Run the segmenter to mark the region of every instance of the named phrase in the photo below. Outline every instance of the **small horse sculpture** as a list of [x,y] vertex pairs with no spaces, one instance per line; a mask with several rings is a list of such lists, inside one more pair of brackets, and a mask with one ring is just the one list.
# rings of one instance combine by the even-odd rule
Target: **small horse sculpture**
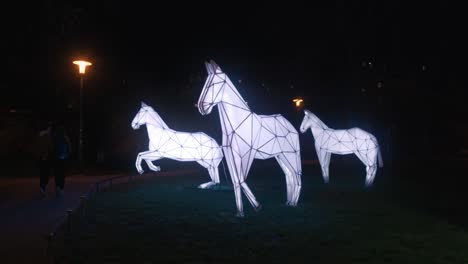
[[142,160],[145,160],[149,168],[154,171],[160,171],[160,167],[153,164],[152,162],[163,158],[167,158],[180,161],[195,161],[208,170],[210,177],[212,181],[199,185],[199,188],[204,189],[209,188],[220,183],[219,177],[218,166],[223,158],[222,150],[215,140],[201,132],[193,133],[180,132],[170,129],[153,108],[142,102],[141,108],[131,123],[133,129],[137,129],[142,125],[146,124],[149,140],[149,150],[138,154],[136,161],[136,168],[141,175],[144,172],[141,165]]
[[366,166],[366,186],[372,186],[377,170],[377,163],[379,163],[380,167],[383,167],[383,163],[377,139],[371,134],[359,128],[353,128],[345,130],[335,130],[328,127],[314,114],[307,110],[305,110],[305,115],[300,128],[301,133],[305,133],[308,128],[310,128],[315,141],[315,147],[319,161],[321,165],[322,173],[325,182],[328,183],[329,179],[329,167],[331,154],[339,154],[341,155],[354,153]]
[[241,189],[255,210],[259,210],[261,207],[246,182],[247,176],[254,159],[266,159],[275,157],[286,177],[287,197],[287,206],[297,206],[301,188],[301,162],[298,132],[282,115],[259,115],[252,112],[229,78],[214,61],[205,63],[208,75],[197,105],[200,113],[207,116],[217,104],[219,113],[223,135],[222,144],[228,167],[234,187],[237,209],[237,216],[244,217]]

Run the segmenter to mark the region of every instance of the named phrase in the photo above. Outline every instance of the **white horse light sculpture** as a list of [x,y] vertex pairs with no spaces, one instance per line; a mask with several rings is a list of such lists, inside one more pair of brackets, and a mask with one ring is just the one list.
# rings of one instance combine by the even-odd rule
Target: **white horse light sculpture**
[[301,133],[304,133],[310,127],[315,141],[315,147],[321,166],[324,181],[328,183],[329,179],[329,167],[331,154],[341,154],[341,155],[354,153],[366,166],[366,186],[372,185],[377,171],[377,163],[379,163],[380,167],[383,167],[383,163],[377,139],[371,134],[359,128],[353,128],[345,130],[334,130],[325,125],[316,115],[305,109],[305,115],[300,128]]
[[253,207],[258,211],[261,207],[246,182],[249,170],[254,159],[266,159],[275,157],[285,174],[287,191],[287,205],[297,206],[301,188],[301,163],[298,133],[294,127],[281,115],[258,115],[252,112],[233,84],[228,77],[214,61],[206,64],[208,76],[198,101],[199,112],[203,115],[208,115],[217,104],[219,112],[223,135],[222,143],[229,170],[234,187],[237,209],[237,216],[244,216],[241,192],[242,190]]
[[195,161],[208,170],[210,177],[212,181],[199,185],[199,188],[206,189],[220,183],[219,177],[218,166],[222,159],[223,155],[221,147],[217,144],[215,140],[205,134],[200,132],[196,133],[190,133],[174,131],[168,127],[155,110],[142,102],[141,108],[131,123],[133,129],[137,129],[142,125],[146,124],[149,140],[149,150],[138,154],[136,161],[136,168],[141,175],[144,172],[141,165],[142,160],[145,160],[149,168],[154,171],[160,171],[160,167],[153,164],[152,162],[163,158],[167,158],[180,161]]

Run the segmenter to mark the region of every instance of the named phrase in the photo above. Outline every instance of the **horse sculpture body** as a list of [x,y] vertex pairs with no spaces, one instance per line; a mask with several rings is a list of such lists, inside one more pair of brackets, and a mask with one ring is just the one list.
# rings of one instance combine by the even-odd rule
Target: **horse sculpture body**
[[287,197],[286,205],[297,206],[301,188],[301,162],[298,132],[282,115],[260,115],[253,113],[228,77],[215,62],[211,62],[206,64],[208,76],[197,104],[199,111],[202,115],[210,114],[214,106],[218,106],[223,136],[222,144],[228,167],[234,187],[237,209],[237,215],[241,218],[244,214],[241,193],[241,189],[253,207],[258,211],[261,207],[246,182],[247,176],[254,159],[266,159],[275,157],[286,177]]
[[377,171],[377,163],[383,168],[383,163],[377,139],[371,134],[359,128],[353,128],[345,130],[335,130],[328,127],[314,114],[307,110],[305,110],[305,115],[300,128],[301,133],[304,133],[309,127],[311,129],[315,142],[315,147],[322,171],[322,174],[325,182],[329,182],[329,167],[331,154],[339,154],[341,155],[354,153],[366,166],[366,186],[372,185]]
[[145,160],[149,168],[154,171],[160,171],[160,167],[153,164],[152,162],[163,158],[167,158],[180,161],[195,161],[208,170],[210,177],[212,181],[199,185],[199,188],[205,189],[220,183],[219,177],[218,166],[222,159],[223,155],[221,147],[217,144],[215,140],[205,134],[200,132],[196,133],[192,133],[180,132],[170,129],[154,109],[142,102],[141,108],[131,123],[134,130],[137,129],[142,125],[146,124],[149,140],[149,150],[138,154],[136,161],[136,168],[140,174],[144,172],[141,165],[142,160]]

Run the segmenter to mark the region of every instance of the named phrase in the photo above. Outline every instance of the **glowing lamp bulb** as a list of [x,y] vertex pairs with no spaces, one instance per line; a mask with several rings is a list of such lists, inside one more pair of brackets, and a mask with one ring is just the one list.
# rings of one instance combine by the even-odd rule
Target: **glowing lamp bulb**
[[73,64],[78,65],[79,69],[79,73],[81,74],[85,74],[85,71],[87,66],[91,66],[92,64],[92,63],[85,61],[73,61]]
[[294,104],[295,102],[296,107],[300,107],[303,102],[303,99],[297,98],[295,99],[293,99]]

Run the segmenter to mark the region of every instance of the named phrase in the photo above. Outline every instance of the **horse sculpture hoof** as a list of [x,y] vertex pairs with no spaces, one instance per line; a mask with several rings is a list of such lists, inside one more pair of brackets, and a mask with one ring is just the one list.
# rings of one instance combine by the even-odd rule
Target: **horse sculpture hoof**
[[258,206],[253,209],[257,212],[258,212],[262,210],[262,206],[260,203]]
[[237,212],[236,215],[236,217],[240,218],[244,218],[244,213],[242,212]]
[[197,187],[200,189],[210,189],[213,184],[212,182],[208,182],[206,183],[201,184]]

